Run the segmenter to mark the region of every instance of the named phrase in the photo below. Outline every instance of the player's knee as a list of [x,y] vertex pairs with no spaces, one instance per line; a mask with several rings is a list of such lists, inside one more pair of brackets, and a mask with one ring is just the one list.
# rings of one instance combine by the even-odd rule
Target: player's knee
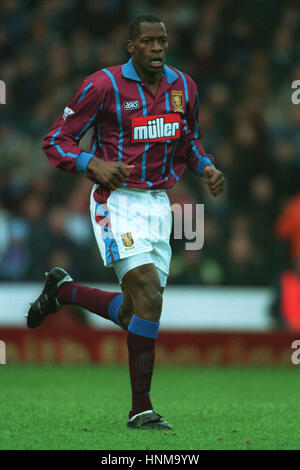
[[154,322],[158,322],[160,320],[162,303],[161,295],[158,293],[157,295],[149,297],[146,294],[140,302],[139,305],[136,310],[136,315],[146,320]]
[[146,289],[143,293],[143,300],[142,300],[144,307],[142,310],[141,314],[144,315],[143,318],[150,321],[159,321],[161,315],[162,305],[162,295],[158,289],[154,288],[155,289]]
[[147,320],[154,321],[158,321],[160,317],[161,313],[162,305],[162,295],[158,285],[155,283],[147,281],[145,278],[140,278],[136,284],[134,290],[135,305],[135,309],[138,315]]
[[123,288],[128,293],[134,308],[134,313],[144,319],[152,321],[159,321],[162,307],[162,291],[160,285],[160,281],[156,271],[153,266],[143,265],[127,273],[127,274],[124,278]]

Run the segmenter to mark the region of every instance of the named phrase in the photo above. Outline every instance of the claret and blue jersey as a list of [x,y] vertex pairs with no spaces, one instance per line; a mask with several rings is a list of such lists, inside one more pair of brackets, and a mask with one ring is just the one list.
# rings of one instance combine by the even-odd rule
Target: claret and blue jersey
[[[170,66],[164,66],[164,73],[155,97],[140,79],[130,58],[127,64],[102,69],[86,78],[81,88],[65,109],[44,140],[43,148],[48,158],[53,165],[63,170],[71,172],[86,172],[88,163],[94,156],[110,161],[118,161],[136,166],[130,172],[130,176],[125,184],[129,187],[156,189],[166,189],[171,187],[179,180],[187,166],[196,174],[202,175],[206,165],[213,163],[213,157],[205,153],[200,141],[200,134],[197,120],[198,108],[198,96],[195,83],[189,76]],[[86,152],[79,147],[80,140],[90,127],[94,128],[90,151]],[[88,173],[89,178],[96,181],[92,174]]]

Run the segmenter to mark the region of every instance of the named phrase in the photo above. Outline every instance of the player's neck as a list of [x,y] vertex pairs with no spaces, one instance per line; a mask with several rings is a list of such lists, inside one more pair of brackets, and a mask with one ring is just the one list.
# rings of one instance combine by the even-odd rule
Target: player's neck
[[155,73],[149,73],[143,69],[141,68],[134,61],[134,66],[139,76],[144,84],[150,89],[154,96],[155,96],[158,90],[159,85],[161,81],[163,73],[163,71],[159,71]]

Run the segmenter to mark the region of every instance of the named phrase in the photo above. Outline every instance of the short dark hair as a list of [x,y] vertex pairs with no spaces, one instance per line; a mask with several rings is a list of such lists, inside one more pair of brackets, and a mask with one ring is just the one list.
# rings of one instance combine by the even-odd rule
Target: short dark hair
[[135,18],[130,22],[129,29],[129,40],[135,40],[139,32],[141,22],[158,23],[164,23],[161,19],[154,15],[142,15]]

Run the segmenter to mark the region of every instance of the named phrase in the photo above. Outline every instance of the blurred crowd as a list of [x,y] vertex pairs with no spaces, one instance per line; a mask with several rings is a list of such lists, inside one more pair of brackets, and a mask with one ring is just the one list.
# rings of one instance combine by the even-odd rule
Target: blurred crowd
[[[86,76],[101,68],[127,62],[126,46],[129,20],[140,14],[156,14],[165,21],[169,38],[169,54],[167,62],[192,76],[198,86],[200,101],[199,124],[203,136],[202,143],[207,152],[215,156],[217,167],[223,171],[226,178],[226,193],[215,200],[209,195],[201,179],[186,171],[183,180],[168,192],[172,203],[205,203],[205,238],[203,250],[185,251],[185,240],[172,240],[173,255],[169,282],[187,284],[261,286],[272,285],[277,275],[288,263],[289,253],[285,244],[276,237],[275,226],[279,216],[291,199],[300,195],[300,105],[291,104],[292,82],[300,78],[300,11],[298,2],[290,0],[191,0],[187,2],[180,0],[6,0],[0,3],[0,36],[1,80],[5,81],[7,89],[6,105],[1,105],[0,128],[0,281],[40,281],[45,270],[54,265],[63,266],[81,281],[116,281],[113,270],[104,268],[93,236],[89,215],[89,194],[92,183],[83,176],[74,176],[52,168],[43,154],[41,147],[42,140],[77,90]],[[89,138],[88,134],[80,145],[88,150]],[[299,224],[295,229],[299,236]]]

